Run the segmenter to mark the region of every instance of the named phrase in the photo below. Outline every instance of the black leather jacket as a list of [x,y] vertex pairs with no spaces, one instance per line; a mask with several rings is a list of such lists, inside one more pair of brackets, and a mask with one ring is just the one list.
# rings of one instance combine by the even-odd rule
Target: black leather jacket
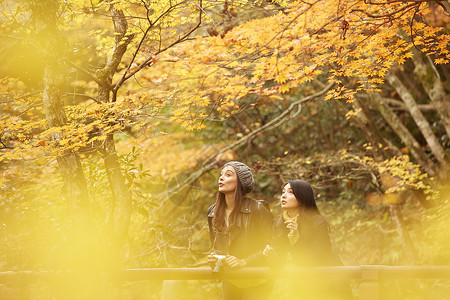
[[208,209],[208,221],[211,244],[214,250],[221,254],[229,254],[246,261],[248,266],[253,266],[264,265],[265,261],[262,252],[266,244],[270,243],[272,232],[273,217],[269,210],[265,207],[264,202],[248,198],[244,198],[241,208],[236,220],[236,224],[234,225],[225,232],[217,232],[214,227],[212,222],[214,215],[215,204]]
[[295,244],[290,245],[288,238],[289,229],[287,229],[282,216],[281,215],[274,221],[274,230],[273,234],[272,245],[282,260],[285,260],[288,252],[290,253],[294,264],[301,266],[334,265],[340,265],[342,264],[337,256],[333,253],[330,240],[329,231],[329,225],[322,215],[315,215],[309,218],[308,222],[300,222],[299,227],[300,238]]

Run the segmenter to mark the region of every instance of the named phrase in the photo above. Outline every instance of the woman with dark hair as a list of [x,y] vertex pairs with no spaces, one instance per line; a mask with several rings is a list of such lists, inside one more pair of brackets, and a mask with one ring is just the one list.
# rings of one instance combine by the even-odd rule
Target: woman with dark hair
[[[309,183],[301,180],[291,180],[284,186],[280,200],[283,213],[274,221],[273,245],[278,255],[283,254],[278,252],[289,252],[295,265],[324,265],[336,263],[331,251],[331,245],[329,236],[328,225],[324,217],[320,214],[315,201],[312,188]],[[270,246],[266,248],[265,254],[268,254],[270,250]]]
[[[221,267],[234,269],[246,266],[261,266],[267,263],[262,253],[264,246],[270,242],[272,229],[272,216],[262,201],[254,200],[245,196],[253,189],[254,181],[252,173],[249,167],[241,162],[232,161],[225,164],[218,181],[218,192],[216,202],[208,210],[208,221],[210,237],[212,248],[211,253],[208,257],[208,261],[215,271],[219,271]],[[268,281],[254,280],[224,280],[222,283],[223,299],[266,299],[270,294],[270,285]]]
[[[289,264],[297,266],[311,266],[342,265],[340,259],[333,253],[329,233],[329,226],[324,217],[320,214],[315,201],[312,188],[308,182],[300,180],[289,180],[283,188],[280,200],[283,211],[281,215],[274,222],[273,236],[271,245],[266,246],[263,253],[271,264],[279,266]],[[348,283],[344,280],[334,281],[322,278],[320,281],[310,279],[300,282],[296,281],[293,285],[292,299],[352,299]]]

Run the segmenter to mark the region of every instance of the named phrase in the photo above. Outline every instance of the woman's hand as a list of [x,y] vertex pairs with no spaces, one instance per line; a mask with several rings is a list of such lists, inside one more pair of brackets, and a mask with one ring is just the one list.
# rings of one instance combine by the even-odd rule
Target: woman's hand
[[272,257],[276,255],[276,253],[272,246],[268,245],[267,244],[263,251],[263,255],[265,255],[267,257]]
[[272,246],[268,245],[267,244],[263,251],[263,254],[268,262],[271,264],[277,263],[276,262],[278,258],[278,255],[274,248]]
[[225,259],[225,263],[230,267],[233,269],[239,268],[243,267],[247,265],[247,263],[246,261],[242,259],[238,259],[237,257],[229,255],[227,255]]
[[215,252],[211,252],[208,256],[208,263],[210,266],[210,267],[214,269],[215,266],[218,259],[215,255]]
[[291,231],[289,232],[296,231],[297,231],[298,227],[298,225],[296,221],[297,220],[287,220],[284,222],[286,225],[286,227]]
[[296,221],[297,220],[287,220],[284,222],[286,225],[286,226],[289,230],[288,236],[287,236],[291,245],[294,245],[299,239],[300,235],[298,229],[298,225]]

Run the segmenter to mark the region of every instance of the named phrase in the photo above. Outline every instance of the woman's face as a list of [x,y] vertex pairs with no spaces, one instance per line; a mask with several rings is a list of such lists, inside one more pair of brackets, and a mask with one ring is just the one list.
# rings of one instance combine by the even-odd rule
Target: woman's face
[[221,174],[218,181],[219,189],[218,187],[219,192],[226,194],[235,192],[237,185],[237,175],[235,169],[231,166],[227,166],[222,169]]
[[284,209],[298,209],[300,206],[300,202],[298,201],[297,200],[289,183],[284,186],[280,200],[281,202],[281,207]]

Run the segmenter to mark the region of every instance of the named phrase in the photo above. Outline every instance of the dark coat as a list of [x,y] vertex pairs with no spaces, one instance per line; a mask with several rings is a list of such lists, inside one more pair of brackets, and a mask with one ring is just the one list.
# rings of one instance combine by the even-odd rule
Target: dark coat
[[329,227],[327,222],[324,217],[319,214],[309,216],[299,216],[300,222],[298,229],[300,236],[296,244],[290,245],[288,237],[289,229],[286,228],[282,214],[277,218],[274,223],[272,246],[278,254],[280,258],[285,259],[289,253],[293,263],[298,266],[313,266],[336,265],[341,265],[340,260],[332,251],[329,233]]
[[248,198],[244,198],[240,211],[237,216],[236,223],[230,228],[224,232],[218,232],[213,225],[213,221],[215,204],[208,209],[208,221],[211,244],[218,254],[228,254],[245,260],[248,266],[256,266],[265,264],[265,260],[262,254],[265,245],[269,243],[271,239],[273,218],[269,210],[265,207],[264,202]]
[[[278,254],[278,258],[276,267],[282,267],[286,262],[286,257],[290,256],[294,265],[307,267],[318,266],[340,266],[342,263],[337,255],[333,253],[330,240],[328,223],[319,213],[311,216],[303,216],[303,222],[300,215],[299,232],[300,236],[298,240],[295,244],[291,245],[288,238],[289,229],[286,228],[282,215],[277,218],[274,223],[274,230],[272,246]],[[348,279],[339,277],[323,278],[311,277],[293,281],[294,283],[292,287],[291,294],[292,299],[310,299],[333,300],[344,300],[353,299]]]

